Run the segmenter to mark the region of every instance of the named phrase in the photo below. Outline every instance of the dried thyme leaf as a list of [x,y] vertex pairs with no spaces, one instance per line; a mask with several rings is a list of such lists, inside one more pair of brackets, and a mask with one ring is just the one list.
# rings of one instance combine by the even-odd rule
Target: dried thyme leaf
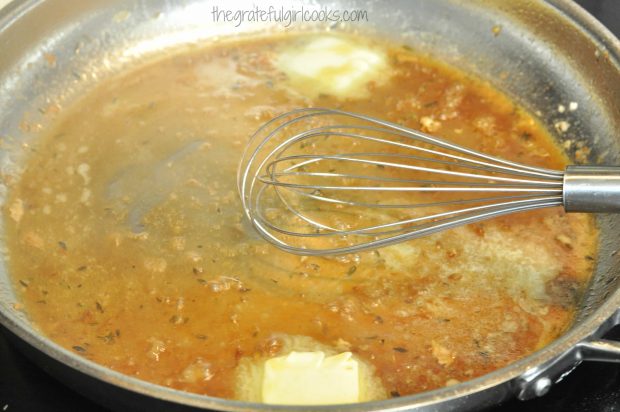
[[105,343],[107,344],[111,344],[115,343],[115,340],[116,336],[113,332],[109,332],[107,335],[99,336],[96,337],[100,339]]

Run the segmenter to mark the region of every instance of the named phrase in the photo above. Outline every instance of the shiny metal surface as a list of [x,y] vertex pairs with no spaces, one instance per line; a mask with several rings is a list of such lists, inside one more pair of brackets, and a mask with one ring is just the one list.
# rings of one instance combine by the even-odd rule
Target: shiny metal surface
[[[584,147],[590,148],[587,163],[619,164],[620,144],[617,133],[620,128],[620,45],[617,39],[570,0],[527,1],[402,0],[390,2],[343,1],[303,2],[308,8],[335,7],[368,9],[369,22],[336,26],[331,29],[374,31],[482,76],[526,106],[561,140],[572,157]],[[240,26],[211,20],[212,6],[240,10],[248,5],[242,1],[201,2],[72,0],[16,0],[0,12],[0,136],[3,142],[0,163],[3,181],[19,176],[20,164],[27,151],[26,143],[37,138],[37,130],[49,123],[42,109],[53,102],[66,107],[95,83],[163,49],[209,41],[217,37],[244,32],[286,30],[282,25],[251,23]],[[356,411],[417,409],[426,411],[479,409],[516,395],[522,398],[540,395],[557,380],[595,351],[597,359],[618,357],[614,346],[596,340],[614,325],[620,324],[620,255],[620,221],[616,216],[600,216],[601,240],[596,272],[573,327],[555,342],[521,361],[482,377],[447,388],[381,402],[340,406],[336,410]],[[0,266],[0,320],[23,345],[23,350],[63,381],[107,405],[124,410],[164,408],[171,410],[214,409],[236,411],[277,410],[323,410],[327,408],[287,408],[223,400],[164,388],[108,370],[62,348],[38,333],[23,313],[15,308],[16,299],[4,262]],[[578,103],[578,111],[558,112],[559,104],[567,106],[572,102]],[[54,55],[54,65],[45,56]],[[275,6],[291,4],[274,1]],[[2,185],[0,195],[8,189]],[[302,29],[301,24],[289,29]]]
[[[239,164],[238,187],[246,216],[263,238],[283,250],[300,255],[324,255],[354,253],[410,240],[467,224],[518,212],[563,205],[567,212],[620,212],[620,167],[586,166],[569,166],[565,172],[534,167],[487,155],[403,126],[364,115],[331,109],[305,108],[282,114],[264,124],[252,137]],[[402,195],[413,193],[443,194],[441,201],[402,201]],[[313,240],[328,237],[347,238],[346,246],[319,248]],[[333,226],[333,216],[360,215],[360,222],[348,224],[345,228]],[[347,152],[334,152],[333,145],[337,144]],[[376,223],[377,214],[381,215],[380,223]],[[302,223],[290,226],[291,221]],[[398,154],[390,153],[398,147]]]
[[563,201],[564,207],[567,212],[584,212],[607,213],[615,213],[620,211],[620,167],[586,166],[569,166],[566,170],[564,177],[563,192]]

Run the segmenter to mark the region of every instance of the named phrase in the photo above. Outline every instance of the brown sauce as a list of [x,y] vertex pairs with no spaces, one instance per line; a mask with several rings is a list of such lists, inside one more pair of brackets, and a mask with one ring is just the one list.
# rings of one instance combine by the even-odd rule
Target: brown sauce
[[165,56],[104,82],[78,103],[65,109],[37,143],[20,179],[12,186],[5,211],[11,273],[29,316],[48,337],[84,357],[118,371],[161,385],[226,398],[235,398],[235,369],[242,358],[278,355],[280,335],[303,335],[339,350],[349,350],[373,366],[387,393],[396,397],[471,379],[506,365],[548,344],[570,325],[581,293],[590,276],[596,251],[596,231],[591,217],[565,214],[560,208],[521,214],[460,228],[385,249],[337,258],[303,258],[278,251],[256,236],[245,222],[236,190],[236,167],[247,139],[263,122],[284,111],[303,106],[337,107],[424,129],[465,146],[513,160],[551,168],[562,168],[568,161],[543,128],[530,115],[487,84],[400,47],[362,39],[386,52],[393,77],[381,86],[370,82],[368,97],[344,99],[328,95],[305,97],[286,86],[286,78],[273,65],[273,55],[299,39],[288,36],[220,43]]

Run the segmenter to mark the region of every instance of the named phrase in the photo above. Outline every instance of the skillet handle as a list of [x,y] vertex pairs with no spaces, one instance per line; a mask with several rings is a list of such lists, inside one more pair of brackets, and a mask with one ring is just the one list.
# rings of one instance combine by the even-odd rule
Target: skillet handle
[[598,337],[608,332],[615,327],[620,326],[620,307],[610,318],[605,321],[593,335],[591,339],[580,342],[564,353],[544,364],[536,366],[517,379],[515,391],[516,397],[521,400],[526,400],[545,395],[550,390],[554,383],[558,383],[584,361],[594,361],[620,363],[620,341],[608,339],[599,339]]
[[583,341],[576,345],[577,351],[579,354],[581,360],[620,363],[620,340],[612,340],[620,335],[616,332],[612,339],[610,339],[600,339],[599,337],[609,332],[616,327],[620,327],[620,309],[619,307],[610,318],[600,326],[598,334],[595,339]]
[[602,339],[587,342],[583,342],[578,345],[582,358],[582,360],[593,361],[611,362],[620,363],[620,342],[611,340]]

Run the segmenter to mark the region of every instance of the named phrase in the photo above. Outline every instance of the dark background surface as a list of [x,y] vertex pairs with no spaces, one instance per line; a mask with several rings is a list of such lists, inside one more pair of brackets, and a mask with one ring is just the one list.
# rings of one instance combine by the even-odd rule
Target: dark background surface
[[[52,378],[27,359],[10,344],[0,332],[0,412],[19,412],[28,411],[47,412],[88,411],[99,412],[105,409],[67,388],[61,383]],[[520,411],[611,412],[620,411],[620,364],[584,363],[560,383],[554,386],[548,395],[541,398],[525,402],[514,400],[492,409],[491,412],[500,411]],[[620,38],[620,0],[576,0],[582,5]],[[620,329],[616,328],[608,337],[620,340]]]

